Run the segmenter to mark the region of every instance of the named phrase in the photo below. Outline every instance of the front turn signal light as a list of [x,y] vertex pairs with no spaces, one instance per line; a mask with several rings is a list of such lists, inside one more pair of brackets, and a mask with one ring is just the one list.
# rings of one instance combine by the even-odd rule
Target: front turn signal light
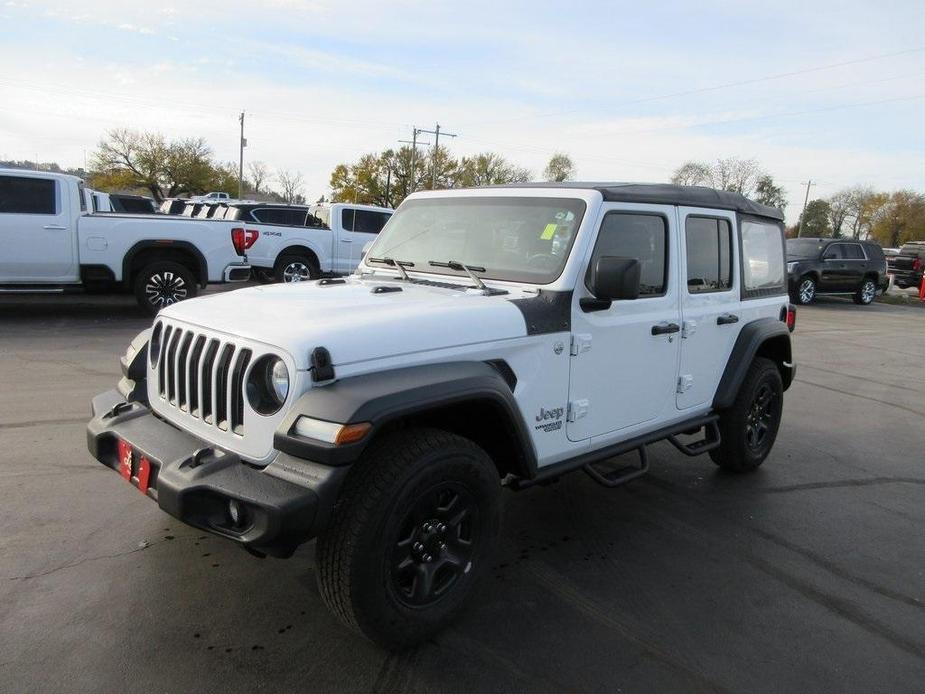
[[338,446],[354,443],[362,439],[372,428],[371,423],[367,422],[348,424],[343,424],[316,419],[301,415],[297,420],[293,428],[294,433],[299,436],[316,440]]

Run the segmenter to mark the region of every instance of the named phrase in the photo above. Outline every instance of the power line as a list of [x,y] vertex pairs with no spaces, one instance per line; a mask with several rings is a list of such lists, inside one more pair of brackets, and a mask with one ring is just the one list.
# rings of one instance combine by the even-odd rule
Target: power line
[[[433,131],[422,129],[418,132],[431,134],[435,134],[434,152],[432,164],[432,189],[436,189],[437,167],[437,157],[439,150],[439,140],[441,132],[440,124],[437,122]],[[443,132],[444,136],[454,138],[458,136],[455,134]]]
[[[616,104],[610,108],[618,108],[660,100],[709,92],[734,87],[743,86],[837,68],[925,51],[925,47],[918,47],[904,50],[803,69],[732,82],[647,97],[643,97]],[[583,109],[571,109],[561,111],[521,116],[508,119],[467,123],[467,126],[504,123],[527,119],[551,117],[578,112]]]

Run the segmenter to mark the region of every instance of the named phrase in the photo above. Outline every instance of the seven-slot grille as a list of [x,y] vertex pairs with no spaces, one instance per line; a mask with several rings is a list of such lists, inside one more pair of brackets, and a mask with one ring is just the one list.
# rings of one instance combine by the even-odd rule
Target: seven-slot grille
[[220,339],[164,323],[160,358],[156,367],[158,391],[162,402],[220,429],[244,436],[244,376],[252,355],[251,350]]

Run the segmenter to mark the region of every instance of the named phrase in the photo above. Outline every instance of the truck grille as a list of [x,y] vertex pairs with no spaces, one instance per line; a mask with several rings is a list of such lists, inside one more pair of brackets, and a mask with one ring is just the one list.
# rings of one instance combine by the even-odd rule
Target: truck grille
[[163,328],[162,351],[156,368],[158,392],[162,403],[202,421],[206,424],[240,436],[244,436],[244,377],[252,356],[252,350],[221,339],[166,323]]

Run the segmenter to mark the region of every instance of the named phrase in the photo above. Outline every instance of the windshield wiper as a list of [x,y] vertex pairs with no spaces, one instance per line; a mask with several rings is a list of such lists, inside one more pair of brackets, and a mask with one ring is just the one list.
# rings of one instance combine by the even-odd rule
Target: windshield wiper
[[485,272],[486,268],[480,266],[468,265],[452,260],[446,262],[434,261],[429,261],[428,264],[434,267],[445,267],[457,271],[465,271],[475,284],[477,288],[485,292],[491,293],[492,290],[474,273],[479,272]]
[[370,257],[366,259],[369,262],[381,263],[395,268],[398,272],[402,280],[407,281],[411,281],[411,279],[404,268],[407,267],[414,267],[415,263],[410,261],[396,260],[389,257],[380,258]]

